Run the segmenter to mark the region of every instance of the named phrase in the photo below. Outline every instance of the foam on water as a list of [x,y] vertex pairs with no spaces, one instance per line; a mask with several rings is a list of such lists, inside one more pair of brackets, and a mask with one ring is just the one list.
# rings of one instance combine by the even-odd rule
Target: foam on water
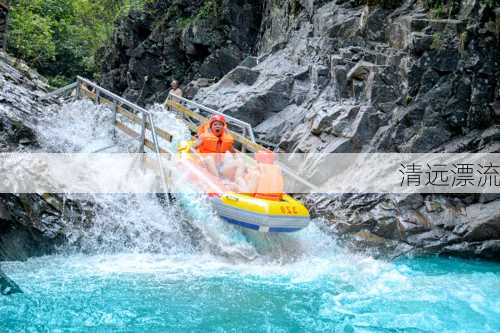
[[[0,298],[0,331],[5,332],[168,332],[244,331],[249,332],[494,332],[500,331],[500,266],[491,263],[440,259],[408,259],[396,262],[388,262],[350,253],[336,245],[335,240],[321,231],[319,220],[306,229],[290,235],[265,235],[240,229],[223,222],[217,217],[205,196],[189,191],[189,184],[181,174],[175,174],[176,186],[186,186],[186,192],[177,198],[177,204],[164,208],[154,195],[92,195],[87,197],[94,217],[92,225],[82,225],[77,221],[68,221],[69,244],[61,249],[58,255],[30,259],[25,262],[4,263],[2,267],[21,287],[26,293]],[[106,136],[111,133],[111,117],[101,114],[107,112],[88,102],[75,102],[47,113],[47,118],[40,122],[39,130],[43,148],[55,151],[91,151],[112,143]],[[182,124],[155,110],[157,126],[171,126],[170,131],[177,131],[181,137],[187,133]],[[126,149],[134,143],[118,134],[118,145],[112,149]],[[86,121],[93,125],[79,124]]]

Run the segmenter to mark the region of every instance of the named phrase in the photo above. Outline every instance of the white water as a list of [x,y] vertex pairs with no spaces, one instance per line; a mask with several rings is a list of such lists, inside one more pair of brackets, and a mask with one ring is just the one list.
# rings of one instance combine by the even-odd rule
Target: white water
[[[3,263],[2,267],[26,293],[0,299],[0,332],[63,332],[70,331],[111,332],[204,332],[208,331],[287,332],[500,332],[500,267],[487,263],[436,259],[408,260],[392,263],[350,253],[337,246],[334,240],[320,230],[321,221],[317,221],[302,231],[288,235],[265,235],[243,230],[223,222],[217,217],[203,194],[185,193],[174,205],[163,207],[154,195],[88,195],[88,209],[93,218],[90,224],[67,217],[66,231],[70,243],[61,249],[58,255],[31,259],[26,262]],[[48,112],[38,126],[43,151],[62,152],[90,152],[112,144],[111,114],[84,100]],[[137,144],[118,133],[118,144],[110,150],[118,152],[133,151]],[[184,135],[186,131],[164,113],[158,112],[155,117],[159,126],[172,126]],[[177,186],[190,187],[181,175],[176,175]]]
[[[319,244],[326,241],[331,245],[331,240],[317,231],[311,240],[307,237],[309,231],[292,235],[267,235],[245,230],[225,223],[218,218],[206,197],[195,190],[178,171],[174,169],[175,186],[182,187],[184,193],[177,196],[177,201],[168,207],[162,207],[155,195],[138,194],[86,195],[67,195],[67,198],[87,199],[92,205],[93,223],[84,226],[80,221],[68,220],[66,229],[69,236],[69,246],[64,251],[92,253],[149,252],[168,254],[210,254],[233,262],[244,261],[253,261],[265,258],[285,262],[304,255],[309,251],[320,248]],[[124,152],[137,150],[138,142],[128,137],[119,131],[113,132],[111,111],[105,107],[98,106],[88,101],[77,101],[61,106],[48,109],[46,115],[36,126],[42,151],[63,152],[92,152],[107,147],[106,152]],[[183,122],[163,110],[161,106],[156,105],[149,111],[153,113],[156,126],[175,134],[173,145],[189,137],[189,131]],[[135,175],[134,181],[141,182],[150,181],[147,174],[142,178]],[[139,128],[129,123],[138,133]]]

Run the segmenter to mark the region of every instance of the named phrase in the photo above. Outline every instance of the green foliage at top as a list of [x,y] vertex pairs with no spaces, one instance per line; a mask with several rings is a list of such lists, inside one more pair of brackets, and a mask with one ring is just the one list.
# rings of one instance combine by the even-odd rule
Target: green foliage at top
[[[455,18],[460,11],[462,4],[462,0],[424,0],[422,1],[424,8],[430,11],[432,17],[437,19],[448,18]],[[490,8],[496,8],[500,7],[500,0],[480,0],[480,4],[483,6],[486,6]]]
[[141,8],[146,0],[14,0],[10,2],[9,22],[8,49],[13,55],[26,61],[36,68],[42,74],[48,76],[52,84],[61,85],[74,80],[77,75],[93,77],[96,71],[95,55],[98,49],[104,45],[111,35],[114,21],[132,9]]
[[184,16],[187,15],[181,11],[177,6],[173,5],[168,9],[167,16],[168,18],[177,17],[176,22],[177,28],[182,30],[190,25],[199,21],[199,20],[203,20],[213,25],[219,24],[221,19],[223,15],[222,11],[223,9],[221,0],[204,0],[201,5],[197,10],[195,15],[189,16]]
[[205,0],[199,10],[196,16],[197,18],[202,19],[218,18],[219,16],[220,5],[218,4],[216,0]]

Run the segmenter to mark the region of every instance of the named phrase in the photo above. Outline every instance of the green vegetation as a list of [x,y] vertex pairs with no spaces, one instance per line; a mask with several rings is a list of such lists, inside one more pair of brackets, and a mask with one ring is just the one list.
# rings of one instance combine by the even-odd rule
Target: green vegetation
[[444,46],[445,42],[445,35],[444,37],[443,33],[437,32],[432,35],[432,41],[431,48],[434,49],[440,49]]
[[407,106],[412,103],[413,99],[413,97],[409,95],[406,95],[404,101],[406,106]]
[[93,77],[97,71],[95,57],[97,50],[102,47],[111,36],[114,22],[119,17],[126,14],[132,9],[141,8],[146,0],[12,0],[10,4],[9,23],[8,50],[13,55],[26,61],[33,66],[42,74],[48,77],[52,85],[59,86],[72,81],[78,75]]
[[[450,18],[456,18],[456,17],[460,10],[462,5],[462,0],[422,0],[422,3],[425,9],[430,10],[431,16],[437,19]],[[500,7],[500,0],[479,0],[480,4],[487,7],[492,8],[496,8]]]
[[204,19],[217,18],[219,15],[219,7],[220,7],[216,0],[205,0],[200,8],[197,13],[196,18],[200,19]]
[[176,5],[171,5],[167,13],[167,18],[177,17],[176,22],[177,28],[182,30],[186,28],[190,25],[199,21],[199,20],[203,20],[208,23],[213,25],[217,25],[219,23],[222,16],[222,5],[221,0],[204,0],[201,5],[196,12],[196,14],[191,16],[185,16],[186,14],[180,9]]
[[300,3],[300,0],[292,0],[289,4],[289,12],[292,16],[297,17],[300,13],[303,7],[302,6]]
[[436,8],[431,9],[431,16],[436,19],[445,18],[448,16],[447,13],[445,6],[442,4],[440,4],[435,7]]

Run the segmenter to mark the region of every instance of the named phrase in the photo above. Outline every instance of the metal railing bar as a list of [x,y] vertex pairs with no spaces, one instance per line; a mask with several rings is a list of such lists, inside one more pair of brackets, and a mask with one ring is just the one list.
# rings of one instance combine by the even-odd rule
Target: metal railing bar
[[179,97],[171,92],[169,94],[169,98],[176,99],[177,99],[186,103],[186,104],[190,104],[199,108],[205,111],[213,114],[222,115],[231,122],[235,124],[237,124],[243,127],[248,129],[250,138],[255,143],[255,139],[252,126],[248,123],[233,117],[227,115],[223,113],[210,108],[198,103],[191,100],[189,100],[183,97]]
[[79,82],[75,82],[68,85],[55,90],[49,93],[48,93],[40,98],[41,100],[45,100],[49,98],[57,96],[67,91],[72,90],[77,87],[78,83]]
[[317,186],[313,184],[301,177],[292,170],[279,161],[274,162],[281,168],[283,172],[301,183],[307,186],[313,190],[317,193],[321,190],[317,187]]
[[147,110],[113,93],[106,89],[101,87],[94,83],[86,79],[79,76],[76,78],[81,82],[96,89],[96,91],[99,91],[110,97],[118,102],[123,105],[126,105],[134,110],[145,113],[146,114],[151,114]]
[[157,158],[157,162],[159,166],[162,182],[164,190],[164,193],[169,193],[169,192],[162,162],[160,152],[158,141],[156,134],[155,127],[152,115],[148,114],[149,121],[151,126],[152,137],[155,148],[156,158]]

